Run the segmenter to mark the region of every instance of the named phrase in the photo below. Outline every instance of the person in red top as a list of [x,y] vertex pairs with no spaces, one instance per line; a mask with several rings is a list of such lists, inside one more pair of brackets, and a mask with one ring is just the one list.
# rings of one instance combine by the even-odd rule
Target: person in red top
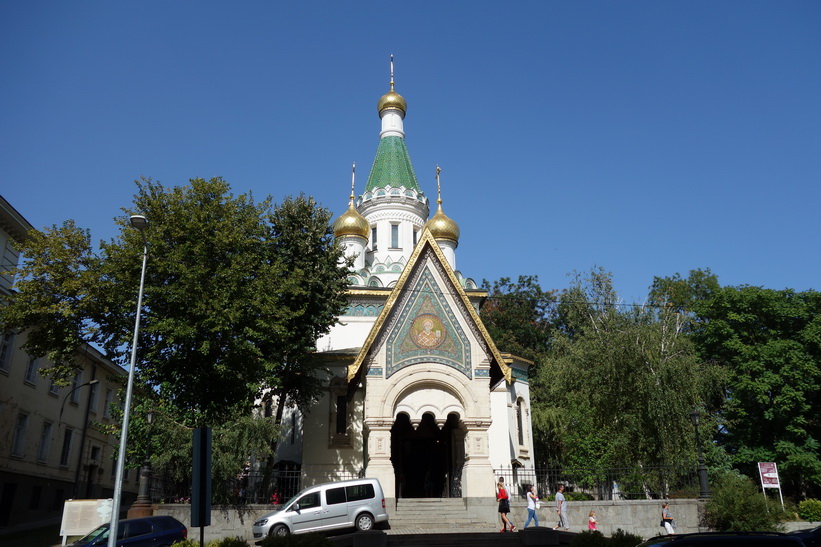
[[499,503],[498,510],[499,511],[503,527],[500,531],[500,533],[507,532],[507,526],[509,525],[511,533],[515,530],[515,526],[510,520],[508,516],[510,509],[509,496],[505,488],[503,477],[500,477],[497,484],[497,499]]

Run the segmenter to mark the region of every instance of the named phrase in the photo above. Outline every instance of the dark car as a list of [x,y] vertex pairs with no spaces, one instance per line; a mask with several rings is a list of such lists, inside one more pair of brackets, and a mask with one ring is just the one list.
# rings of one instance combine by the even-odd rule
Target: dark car
[[[179,540],[187,539],[187,528],[178,520],[170,516],[151,516],[148,517],[120,520],[117,529],[117,546],[132,547],[167,547]],[[100,546],[107,544],[109,535],[109,522],[100,526],[82,538],[71,544],[73,547]]]
[[773,532],[708,532],[700,533],[659,536],[653,538],[638,545],[637,547],[738,547],[759,546],[788,547],[803,547],[801,540],[792,535]]
[[821,526],[813,528],[798,530],[789,533],[790,536],[797,537],[802,540],[806,547],[821,547]]

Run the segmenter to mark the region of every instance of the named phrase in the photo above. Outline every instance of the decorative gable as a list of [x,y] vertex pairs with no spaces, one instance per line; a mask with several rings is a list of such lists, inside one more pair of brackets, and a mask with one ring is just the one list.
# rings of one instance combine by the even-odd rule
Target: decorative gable
[[471,374],[471,364],[470,343],[457,318],[429,268],[425,268],[419,278],[407,292],[408,297],[402,305],[396,322],[386,341],[386,373],[387,377],[408,366],[422,362],[443,364],[460,371],[469,378]]

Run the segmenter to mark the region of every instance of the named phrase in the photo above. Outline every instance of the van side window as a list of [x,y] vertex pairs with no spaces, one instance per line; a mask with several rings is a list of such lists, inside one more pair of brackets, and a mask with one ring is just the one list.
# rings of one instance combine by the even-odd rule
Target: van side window
[[326,501],[327,505],[332,505],[344,503],[346,502],[345,490],[343,486],[338,488],[331,488],[326,491]]
[[370,499],[375,497],[374,489],[372,484],[366,483],[367,484],[355,485],[346,487],[347,497],[348,501],[356,501]]
[[300,510],[308,509],[320,506],[320,501],[319,492],[312,492],[303,496],[296,502],[299,506]]

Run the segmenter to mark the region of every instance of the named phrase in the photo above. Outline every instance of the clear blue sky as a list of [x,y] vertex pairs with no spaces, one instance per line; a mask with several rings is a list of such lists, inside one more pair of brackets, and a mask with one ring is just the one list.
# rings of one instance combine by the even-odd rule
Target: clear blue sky
[[358,164],[357,194],[362,191],[378,142],[377,99],[388,90],[390,53],[396,56],[396,90],[407,99],[406,140],[421,187],[435,200],[434,165],[441,164],[445,212],[462,227],[456,267],[477,281],[536,273],[545,289],[567,287],[569,272],[599,266],[614,273],[617,289],[628,302],[644,300],[652,278],[709,266],[725,285],[751,284],[774,288],[821,289],[820,215],[821,184],[821,1],[384,2],[24,1],[1,0],[0,5],[0,193],[37,228],[73,219],[97,240],[115,236],[113,219],[135,194],[133,180],[143,175],[173,187],[196,177],[224,176],[237,194],[252,191],[256,197],[310,194],[337,215],[346,210],[352,161]]

